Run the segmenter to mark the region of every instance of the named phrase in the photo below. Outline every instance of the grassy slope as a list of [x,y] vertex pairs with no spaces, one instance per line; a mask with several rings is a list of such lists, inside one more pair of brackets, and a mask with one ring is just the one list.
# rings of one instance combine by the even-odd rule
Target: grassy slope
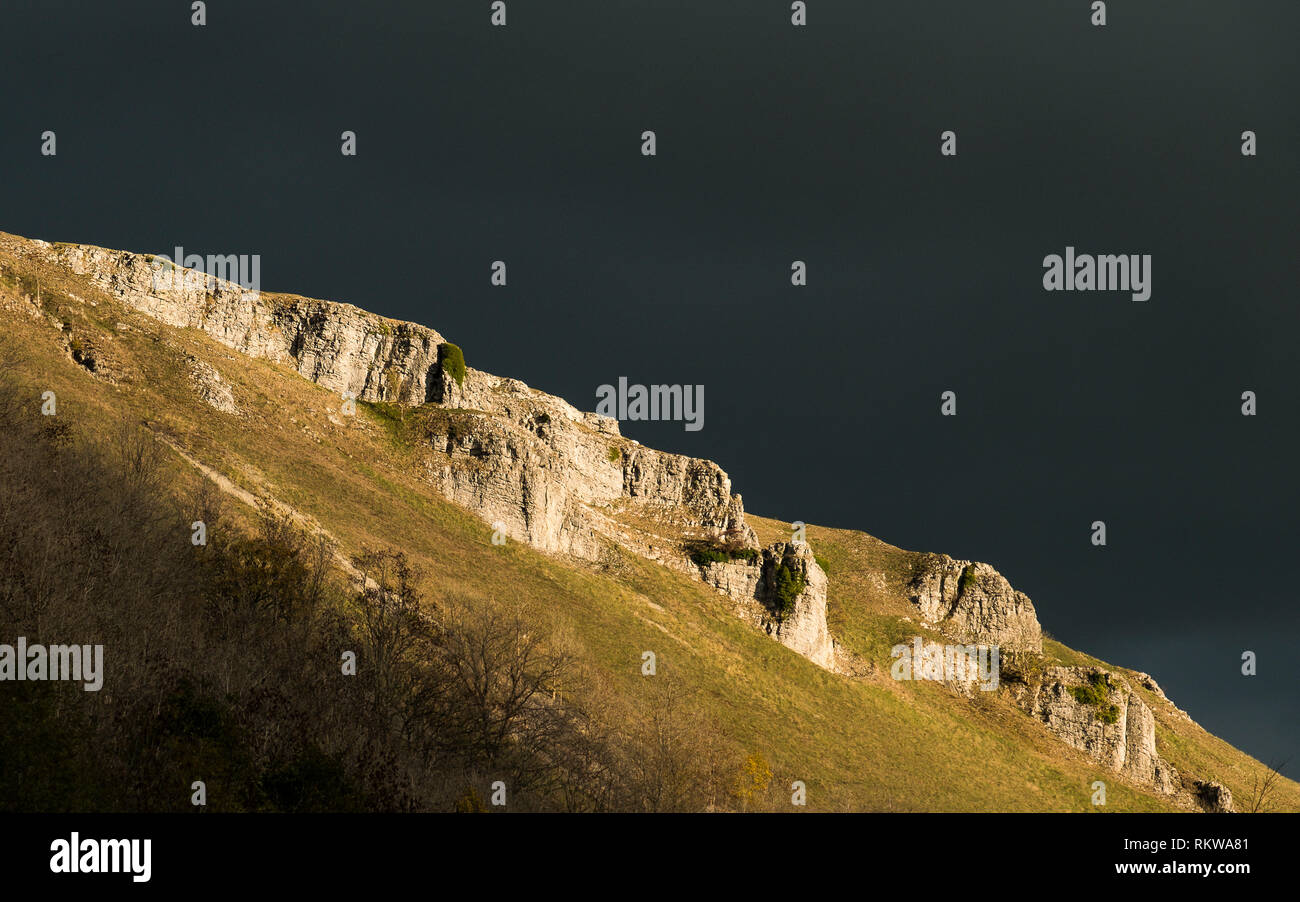
[[[851,649],[879,663],[888,661],[888,649],[895,643],[926,632],[903,618],[913,615],[904,590],[914,555],[861,532],[810,526],[806,535],[830,575],[828,619],[837,638]],[[1259,762],[1175,713],[1171,704],[1138,685],[1135,670],[1119,667],[1068,647],[1052,639],[1044,639],[1044,652],[1049,662],[1064,665],[1097,665],[1126,674],[1142,698],[1156,714],[1157,748],[1180,772],[1225,783],[1239,804],[1250,797],[1254,779],[1261,778],[1265,768]],[[1041,738],[1037,724],[1013,713],[999,725],[1020,735],[1023,741],[1037,745]],[[1274,803],[1282,810],[1300,810],[1300,783],[1280,781]],[[784,522],[753,517],[749,518],[764,542],[788,536],[790,531]],[[1113,788],[1114,779],[1107,779],[1108,787]]]
[[[859,532],[810,527],[809,539],[830,572],[833,631],[846,646],[883,667],[883,673],[857,681],[825,672],[733,618],[723,597],[678,574],[625,554],[614,570],[545,556],[515,543],[494,547],[488,525],[438,497],[419,479],[419,457],[395,440],[382,412],[360,404],[356,418],[339,415],[339,399],[284,367],[240,356],[196,332],[173,329],[129,311],[64,272],[39,271],[7,254],[0,234],[0,293],[14,294],[14,269],[42,279],[45,310],[105,350],[122,382],[110,386],[72,361],[50,322],[5,312],[3,349],[32,383],[34,402],[46,388],[58,393],[60,415],[93,432],[124,414],[147,422],[203,462],[254,493],[267,492],[323,525],[349,553],[368,545],[404,548],[423,568],[432,599],[447,593],[530,599],[551,628],[566,632],[618,693],[642,693],[641,652],[656,651],[661,673],[696,689],[695,700],[740,750],[762,752],[782,781],[805,780],[811,809],[839,810],[1094,810],[1089,801],[1093,779],[1108,781],[1108,810],[1168,810],[1167,802],[1119,781],[1047,734],[1039,725],[998,698],[961,699],[930,683],[898,683],[888,678],[888,647],[915,634],[900,587],[909,554]],[[1160,750],[1180,768],[1222,780],[1239,796],[1248,792],[1253,760],[1196,727],[1166,717],[1161,705],[1148,696],[1160,716]],[[212,363],[230,383],[247,417],[223,415],[200,402],[190,388],[182,355],[186,351]],[[178,493],[193,489],[195,472],[178,457],[172,457]],[[1279,793],[1283,808],[1300,810],[1300,786],[1287,781]],[[785,524],[754,518],[765,541],[784,533]],[[1051,642],[1048,651],[1064,660],[1078,655]],[[99,303],[93,306],[66,297],[69,291]],[[188,524],[178,524],[178,535],[188,540]]]

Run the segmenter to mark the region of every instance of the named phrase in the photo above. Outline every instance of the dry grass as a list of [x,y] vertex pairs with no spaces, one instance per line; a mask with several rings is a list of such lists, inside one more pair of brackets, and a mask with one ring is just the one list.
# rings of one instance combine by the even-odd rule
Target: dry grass
[[[1092,780],[1108,780],[1108,810],[1169,810],[1167,802],[1109,776],[1003,700],[957,698],[934,684],[846,678],[820,669],[735,619],[723,597],[696,582],[639,558],[621,554],[614,570],[543,555],[516,543],[494,546],[489,525],[438,497],[421,478],[424,452],[395,438],[385,413],[359,404],[356,417],[340,416],[340,399],[282,366],[240,356],[199,334],[165,327],[127,310],[65,273],[21,262],[0,239],[0,263],[43,279],[56,314],[110,346],[126,377],[110,385],[72,361],[49,322],[6,311],[6,346],[28,348],[28,381],[58,392],[62,410],[87,432],[105,429],[125,415],[154,429],[252,494],[269,494],[327,529],[347,554],[373,547],[400,547],[423,574],[426,595],[527,601],[530,620],[547,636],[562,638],[612,709],[635,709],[661,690],[660,678],[675,682],[682,696],[670,701],[718,735],[711,754],[725,770],[757,752],[775,773],[765,805],[789,810],[788,784],[797,778],[808,783],[810,808],[825,810],[1089,810]],[[917,633],[903,590],[912,555],[862,533],[809,527],[808,538],[829,572],[832,628],[846,647],[888,671],[888,647]],[[1258,764],[1231,746],[1161,717],[1161,749],[1181,770],[1215,771],[1235,792]],[[186,352],[212,364],[231,384],[244,417],[219,414],[196,399],[182,372]],[[173,455],[171,493],[182,499],[198,484],[191,469]],[[750,520],[764,542],[789,537],[787,524],[755,517]],[[1290,810],[1300,809],[1300,787],[1286,780],[1278,796]],[[642,651],[656,652],[660,677],[641,676]],[[1049,653],[1062,660],[1076,654],[1053,644]],[[67,299],[69,291],[97,302],[97,307]]]

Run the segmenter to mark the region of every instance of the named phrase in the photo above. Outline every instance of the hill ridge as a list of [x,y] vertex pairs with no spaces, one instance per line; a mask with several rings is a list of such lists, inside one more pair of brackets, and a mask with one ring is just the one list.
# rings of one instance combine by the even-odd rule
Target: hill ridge
[[[501,534],[544,552],[599,563],[614,545],[716,589],[731,602],[732,613],[824,669],[851,676],[864,670],[860,653],[837,641],[827,618],[828,588],[833,582],[802,535],[760,542],[725,471],[714,462],[654,451],[622,437],[617,421],[588,412],[518,381],[467,368],[461,375],[443,365],[446,340],[433,328],[377,316],[349,304],[250,291],[221,279],[157,280],[161,265],[148,256],[81,245],[56,245],[0,234],[9,255],[65,270],[139,313],[170,326],[193,329],[246,356],[289,366],[302,377],[337,394],[343,411],[350,401],[367,405],[406,442],[422,450],[425,482]],[[1214,782],[1184,778],[1156,750],[1156,718],[1136,687],[1119,670],[1094,666],[1052,666],[1044,660],[1042,634],[1032,602],[989,565],[938,555],[916,555],[909,561],[905,596],[923,632],[962,643],[999,645],[1013,657],[1014,702],[1055,736],[1113,771],[1186,807],[1200,806],[1199,793]],[[236,417],[220,389],[223,376],[205,363],[208,406]],[[1154,703],[1178,711],[1147,676]],[[947,681],[955,694],[970,693],[970,680]],[[111,367],[100,366],[99,378],[112,379]],[[1226,808],[1218,789],[1204,790]]]

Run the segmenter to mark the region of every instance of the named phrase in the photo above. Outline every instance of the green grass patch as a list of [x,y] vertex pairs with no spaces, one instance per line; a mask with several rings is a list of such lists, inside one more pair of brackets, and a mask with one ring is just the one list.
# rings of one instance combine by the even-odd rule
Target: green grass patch
[[[84,314],[114,337],[113,351],[142,374],[125,388],[83,378],[43,320],[12,315],[0,344],[24,350],[77,429],[104,430],[124,414],[162,424],[191,454],[252,490],[264,487],[329,528],[348,554],[369,546],[401,546],[425,572],[435,604],[442,592],[527,600],[543,632],[555,627],[619,705],[640,704],[654,682],[640,675],[642,650],[655,650],[661,673],[693,689],[684,705],[716,724],[735,749],[761,754],[771,766],[774,786],[801,779],[809,786],[809,810],[876,811],[964,810],[1091,811],[1089,787],[1099,769],[995,693],[975,704],[931,683],[888,679],[889,648],[921,632],[906,592],[914,555],[858,531],[808,527],[821,566],[829,571],[835,638],[885,669],[885,675],[855,680],[822,670],[739,619],[710,586],[631,554],[615,576],[538,553],[519,541],[493,547],[488,524],[441,498],[414,467],[421,431],[449,420],[470,430],[482,413],[365,402],[366,413],[381,429],[334,429],[322,415],[313,427],[323,444],[289,419],[305,408],[337,409],[337,396],[283,366],[242,357],[232,360],[205,335],[158,325],[139,332],[111,332],[124,313],[120,303],[80,278],[49,269],[40,273],[43,300],[53,287],[99,301]],[[1220,779],[1243,798],[1261,764],[1187,722],[1167,716],[1164,703],[1142,692],[1157,713],[1160,753],[1186,774]],[[169,341],[217,363],[259,414],[255,427],[232,429],[194,396],[186,381],[183,360]],[[309,757],[276,763],[271,789],[293,797],[299,784],[319,782],[319,762]],[[1171,810],[1169,801],[1121,781],[1108,783],[1108,810]],[[1047,663],[1103,666],[1097,660],[1045,638]],[[0,285],[38,276],[29,262],[0,252]],[[764,544],[789,538],[788,522],[748,516]],[[1279,807],[1300,810],[1300,786],[1283,780]],[[196,476],[178,458],[170,458],[177,486],[197,486]],[[252,510],[228,499],[230,517]],[[390,439],[410,440],[408,448],[390,448]],[[704,542],[728,562],[737,557]]]
[[403,445],[409,444],[410,434],[410,425],[407,421],[407,410],[397,403],[383,401],[377,402],[358,400],[357,405],[370,413],[373,420],[382,426],[394,444]]

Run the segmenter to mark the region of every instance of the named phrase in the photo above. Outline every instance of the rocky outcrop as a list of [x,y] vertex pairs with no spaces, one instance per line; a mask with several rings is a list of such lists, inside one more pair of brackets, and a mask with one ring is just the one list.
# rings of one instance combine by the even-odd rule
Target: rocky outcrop
[[88,279],[94,285],[141,312],[173,326],[198,329],[241,353],[293,366],[301,375],[342,395],[347,392],[362,400],[418,404],[430,400],[438,373],[437,349],[444,339],[430,328],[375,316],[350,305],[246,290],[236,283],[204,275],[146,255],[87,246],[32,243],[45,248],[47,258]]
[[431,453],[426,460],[426,475],[445,497],[480,514],[489,523],[503,524],[507,535],[545,551],[568,553],[594,560],[603,536],[687,573],[689,569],[679,547],[681,534],[713,539],[745,528],[742,500],[731,492],[729,476],[713,462],[654,451],[622,438],[616,421],[577,410],[560,399],[532,390],[522,383],[472,371],[454,395],[460,404],[473,406],[421,410],[419,440]]
[[[350,305],[258,292],[147,256],[92,247],[30,242],[30,251],[61,265],[140,312],[173,326],[198,329],[241,353],[292,366],[301,375],[343,396],[419,409],[412,418],[415,441],[425,450],[424,477],[446,498],[470,510],[508,537],[544,551],[600,560],[609,541],[697,578],[706,578],[684,552],[687,542],[728,543],[758,553],[758,543],[727,475],[716,463],[648,449],[621,436],[617,421],[578,409],[523,383],[470,369],[451,373],[439,356],[445,340],[433,329],[372,315]],[[826,623],[826,578],[807,547],[775,544],[741,572],[710,581],[737,601],[738,612],[787,646],[825,667],[834,666],[834,647]],[[202,400],[222,411],[238,412],[233,395],[213,368],[193,365],[190,377]],[[771,607],[780,595],[784,608]]]
[[1151,692],[1164,704],[1169,714],[1190,723],[1195,723],[1189,715],[1170,700],[1153,677],[1146,673],[1138,672],[1134,675],[1139,686]]
[[[428,460],[428,476],[443,495],[504,528],[508,535],[542,549],[596,560],[604,538],[713,585],[736,602],[736,613],[796,652],[831,670],[836,654],[826,620],[826,578],[807,545],[777,543],[761,551],[752,529],[745,523],[742,497],[731,492],[730,478],[716,463],[655,451],[620,437],[617,421],[579,411],[559,399],[532,390],[520,382],[471,371],[463,384],[443,384],[440,395],[456,407],[427,414],[423,436],[436,455]],[[724,544],[749,553],[736,560],[695,565],[685,550],[689,543]],[[794,584],[800,587],[781,611],[777,596]]]
[[835,668],[835,646],[826,622],[827,579],[808,544],[777,542],[748,559],[708,562],[700,566],[703,579],[737,601],[736,613],[788,647],[827,669]]
[[[599,562],[614,544],[705,581],[730,599],[736,614],[821,667],[850,673],[875,671],[872,662],[841,663],[854,657],[835,643],[827,626],[827,578],[806,543],[778,542],[762,549],[726,474],[716,463],[652,450],[622,436],[617,421],[584,411],[515,380],[443,365],[447,344],[435,330],[370,314],[350,305],[246,290],[233,282],[202,276],[148,256],[83,246],[19,240],[6,248],[63,267],[145,315],[177,327],[198,329],[232,350],[283,364],[341,397],[403,406],[402,428],[422,454],[423,475],[431,486],[511,538],[547,552],[564,553]],[[1014,701],[1055,736],[1133,782],[1214,811],[1232,811],[1231,793],[1219,783],[1183,782],[1156,750],[1154,713],[1121,676],[1096,667],[1043,667],[1042,634],[1032,602],[989,565],[929,553],[916,556],[906,593],[922,624],[970,646],[992,646],[1031,663],[1007,687]],[[68,323],[53,321],[73,359],[98,378],[115,379],[108,339],[74,336]],[[219,411],[240,414],[233,391],[214,366],[189,356],[189,378],[199,398]],[[0,302],[34,316],[42,315],[39,284],[14,279],[12,297]],[[980,671],[969,661],[943,678],[953,691],[973,696]],[[1167,700],[1153,678],[1139,673],[1135,680],[1164,713]],[[72,301],[97,304],[69,292]]]
[[1194,785],[1196,800],[1204,810],[1210,813],[1234,813],[1235,809],[1231,792],[1227,787],[1216,781],[1208,781],[1204,782],[1197,780]]
[[909,586],[909,599],[918,612],[924,625],[931,625],[964,642],[997,646],[1008,652],[1025,651],[1042,652],[1042,633],[1032,602],[1025,594],[1015,590],[1001,574],[987,564],[953,559],[944,554],[924,554],[917,559]]
[[[375,316],[348,304],[261,293],[144,255],[85,246],[31,243],[36,252],[80,275],[133,308],[173,326],[198,329],[241,353],[289,365],[313,382],[364,401],[387,401],[413,407],[432,403],[450,415],[428,423],[429,477],[447,497],[478,512],[488,523],[502,522],[511,536],[546,551],[594,555],[596,534],[611,531],[606,518],[588,514],[623,500],[654,513],[660,521],[710,537],[745,528],[739,496],[732,496],[728,477],[715,463],[652,451],[620,438],[617,421],[579,411],[560,399],[528,388],[524,383],[469,369],[460,381],[444,371],[438,359],[442,336],[430,328]],[[229,403],[210,373],[195,374],[206,400],[223,408]]]
[[1157,753],[1154,715],[1147,705],[1122,677],[1104,669],[1092,667],[1048,667],[1036,681],[1017,686],[1013,694],[1020,707],[1046,726],[1048,730],[1071,746],[1084,752],[1109,770],[1166,795],[1175,794],[1180,784],[1178,773]]
[[215,409],[222,412],[237,415],[242,413],[234,398],[232,387],[225,381],[215,367],[195,357],[188,356],[190,382],[200,399]]
[[919,680],[941,682],[950,692],[973,699],[979,691],[997,691],[1000,675],[1000,653],[996,646],[958,645],[929,641],[918,635],[909,643],[899,643],[891,649],[892,664],[890,668],[891,677],[896,680]]

